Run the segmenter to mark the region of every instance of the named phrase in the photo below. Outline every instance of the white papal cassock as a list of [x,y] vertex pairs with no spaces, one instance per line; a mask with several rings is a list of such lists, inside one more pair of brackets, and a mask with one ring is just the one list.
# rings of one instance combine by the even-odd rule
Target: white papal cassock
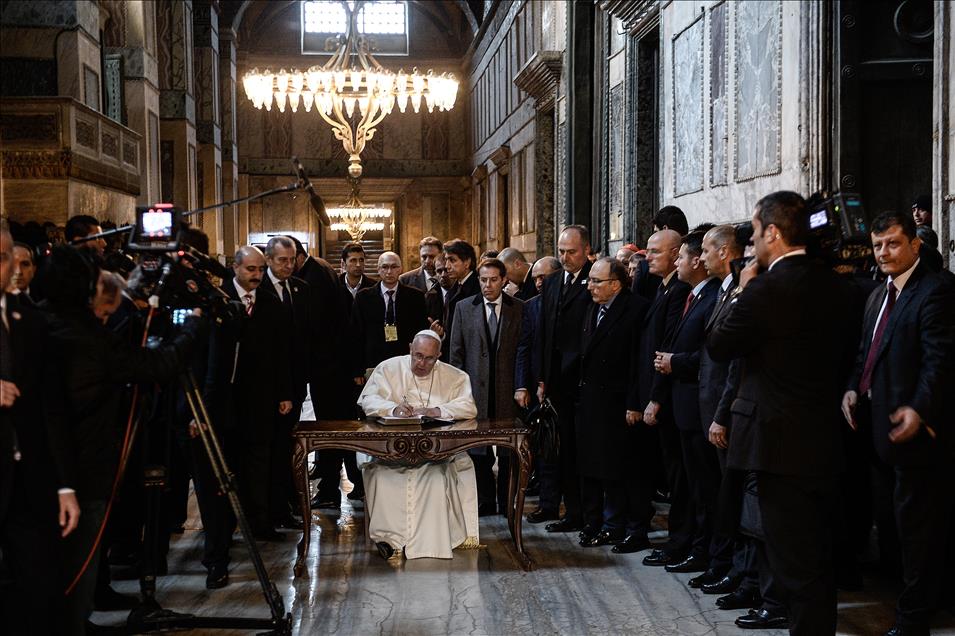
[[[448,460],[411,467],[376,459],[362,465],[370,536],[374,542],[386,542],[410,559],[424,557],[451,558],[453,549],[463,544],[478,545],[477,489],[473,464],[467,453],[460,453]],[[472,419],[477,413],[467,373],[438,360],[428,377],[414,377],[411,368],[411,355],[404,355],[388,359],[376,366],[357,402],[368,417],[388,416],[405,398],[412,407],[439,407],[442,419]]]

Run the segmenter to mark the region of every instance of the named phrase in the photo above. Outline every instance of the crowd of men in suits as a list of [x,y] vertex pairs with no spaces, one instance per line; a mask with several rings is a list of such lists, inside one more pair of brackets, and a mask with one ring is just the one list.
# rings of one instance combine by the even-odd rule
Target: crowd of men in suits
[[[101,239],[54,249],[41,285],[34,285],[34,252],[1,231],[3,261],[0,358],[0,471],[0,539],[6,564],[17,583],[17,617],[44,617],[23,631],[81,633],[91,608],[117,608],[128,602],[109,588],[111,564],[136,564],[143,521],[138,475],[114,485],[128,400],[124,386],[147,382],[163,385],[150,418],[163,421],[169,485],[163,492],[157,575],[165,574],[169,536],[182,526],[190,477],[194,483],[206,538],[202,557],[210,590],[228,585],[229,551],[237,522],[206,457],[175,377],[187,367],[196,379],[238,481],[240,494],[255,540],[281,540],[279,529],[302,528],[290,464],[291,432],[309,395],[318,419],[351,419],[368,372],[385,359],[404,354],[415,333],[428,328],[443,336],[442,359],[469,373],[479,418],[508,419],[551,407],[556,414],[560,449],[554,461],[535,460],[537,507],[527,518],[552,533],[577,532],[579,546],[627,554],[650,550],[642,564],[695,575],[687,584],[715,596],[722,610],[750,610],[735,622],[750,629],[788,626],[793,634],[835,633],[837,588],[861,584],[856,556],[864,551],[874,521],[884,562],[899,559],[903,585],[892,635],[926,634],[933,610],[950,600],[943,593],[946,550],[952,547],[954,415],[942,392],[955,382],[955,281],[928,257],[911,214],[883,213],[871,223],[876,276],[841,276],[810,252],[807,203],[797,194],[778,191],[758,201],[749,224],[688,227],[684,213],[671,205],[660,210],[645,248],[627,244],[613,258],[594,255],[586,226],[568,225],[559,235],[556,254],[531,263],[514,247],[481,255],[465,240],[424,237],[418,246],[419,267],[404,273],[400,255],[387,251],[376,258],[377,281],[366,275],[366,252],[359,242],[342,248],[339,272],[292,237],[275,236],[263,248],[240,247],[221,290],[244,310],[238,320],[202,324],[192,316],[156,349],[136,346],[142,329],[121,277],[103,269]],[[341,469],[354,484],[349,499],[364,498],[354,452],[319,451],[310,478],[319,481],[312,508],[341,507]],[[504,514],[510,457],[490,447],[469,451],[476,470],[480,516]],[[657,501],[668,500],[667,540],[657,546],[649,542]],[[101,231],[94,218],[74,217],[66,238],[79,241]],[[207,253],[208,238],[189,227],[182,242]],[[53,623],[64,586],[71,590],[64,624]]]

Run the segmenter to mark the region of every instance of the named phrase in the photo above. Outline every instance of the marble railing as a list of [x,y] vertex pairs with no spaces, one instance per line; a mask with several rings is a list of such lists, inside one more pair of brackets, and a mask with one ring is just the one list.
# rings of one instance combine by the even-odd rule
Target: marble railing
[[140,164],[142,137],[134,131],[69,97],[8,97],[0,99],[0,166],[5,179],[78,179],[133,195],[139,195],[142,168]]

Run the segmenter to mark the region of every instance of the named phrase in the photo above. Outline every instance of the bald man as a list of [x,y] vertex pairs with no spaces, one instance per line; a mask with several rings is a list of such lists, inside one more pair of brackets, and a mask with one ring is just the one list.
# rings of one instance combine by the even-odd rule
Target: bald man
[[368,369],[374,368],[385,359],[404,354],[407,349],[407,345],[418,331],[429,328],[424,295],[419,289],[400,283],[399,278],[402,272],[402,261],[398,254],[389,251],[381,254],[378,260],[379,282],[373,286],[359,291],[356,295],[352,314],[353,342],[359,343],[354,358],[351,362],[356,383],[360,383]]
[[[663,352],[665,344],[682,317],[691,287],[677,277],[676,263],[681,245],[681,236],[675,230],[665,229],[652,234],[647,243],[647,260],[650,273],[660,277],[661,281],[645,318],[639,345],[638,362],[639,403],[644,411],[628,412],[628,422],[635,423],[642,419],[643,425],[655,428],[659,436],[663,465],[671,498],[671,508],[669,516],[669,538],[663,549],[655,550],[643,560],[644,565],[663,566],[682,562],[690,552],[693,536],[693,526],[689,507],[688,486],[683,465],[679,434],[673,419],[672,404],[667,393],[663,376],[656,371],[654,364],[658,352]],[[641,501],[640,507],[648,514],[652,514],[651,499],[654,489],[654,476],[643,472],[634,476],[630,501]]]
[[291,326],[287,313],[276,296],[258,289],[266,277],[266,257],[255,246],[243,246],[236,252],[233,266],[234,278],[223,283],[222,289],[232,300],[242,302],[246,315],[239,323],[216,330],[214,345],[210,347],[210,373],[215,375],[214,386],[206,389],[212,396],[210,407],[214,414],[213,421],[223,428],[234,422],[234,448],[237,452],[235,469],[238,477],[240,495],[255,538],[261,540],[277,540],[281,537],[274,528],[271,512],[270,477],[274,437],[280,417],[291,411],[294,397],[288,335]]
[[521,251],[513,247],[507,247],[500,252],[498,257],[506,266],[508,285],[504,288],[506,292],[525,302],[539,293],[532,277],[530,265]]

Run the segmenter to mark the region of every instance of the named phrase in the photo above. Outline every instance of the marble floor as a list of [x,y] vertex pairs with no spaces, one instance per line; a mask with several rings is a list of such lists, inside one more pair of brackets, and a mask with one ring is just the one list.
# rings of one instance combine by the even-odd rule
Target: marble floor
[[[294,634],[429,634],[627,634],[669,636],[744,634],[732,622],[739,613],[716,610],[712,598],[684,585],[691,575],[674,575],[640,564],[643,554],[613,555],[608,548],[578,548],[573,535],[548,535],[541,526],[525,525],[525,547],[538,566],[531,572],[523,572],[515,562],[504,517],[481,518],[481,549],[456,552],[452,560],[384,561],[365,543],[361,509],[354,509],[344,497],[341,513],[317,514],[307,576],[294,580],[292,570],[299,533],[284,530],[285,542],[259,543],[264,561],[292,619]],[[269,616],[243,542],[235,541],[230,586],[213,592],[204,588],[205,570],[200,564],[202,533],[193,497],[185,532],[174,539],[169,558],[169,575],[159,579],[157,598],[165,608],[200,615]],[[865,592],[840,594],[839,634],[857,636],[880,635],[891,625],[894,590],[883,580],[867,580]],[[933,634],[955,635],[955,617],[948,613],[938,618]],[[121,625],[125,620],[125,613],[94,613],[93,620],[100,625]],[[112,585],[120,592],[137,593],[138,582],[118,581]],[[191,633],[231,633],[226,631],[197,630]],[[766,631],[767,636],[779,636],[786,632]]]

